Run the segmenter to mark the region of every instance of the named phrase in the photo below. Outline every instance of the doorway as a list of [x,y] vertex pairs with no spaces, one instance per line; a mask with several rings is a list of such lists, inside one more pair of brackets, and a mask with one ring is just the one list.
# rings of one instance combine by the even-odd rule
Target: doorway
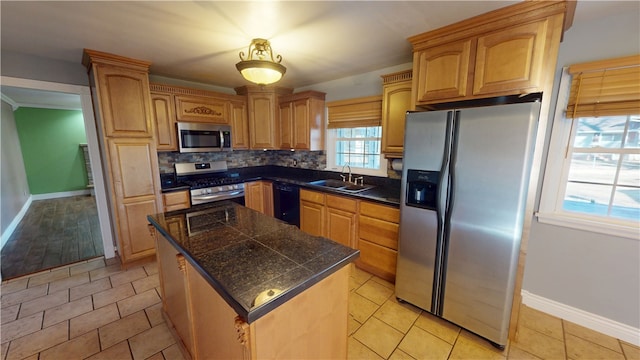
[[[76,96],[79,98],[84,122],[87,141],[88,154],[90,159],[92,176],[94,181],[95,201],[98,225],[94,227],[100,232],[105,259],[115,257],[115,250],[111,226],[110,215],[108,210],[106,186],[102,169],[102,160],[100,154],[99,145],[90,91],[89,87],[85,86],[74,85],[7,77],[1,77],[2,87],[7,86],[27,90],[51,92],[55,94]],[[27,217],[28,210],[32,205],[33,196],[30,195],[21,212],[3,234],[2,239],[3,246],[8,239],[7,233],[12,233],[20,221]],[[83,202],[76,202],[71,205],[56,204],[61,210],[68,206],[66,212],[73,213],[71,209],[76,208]]]

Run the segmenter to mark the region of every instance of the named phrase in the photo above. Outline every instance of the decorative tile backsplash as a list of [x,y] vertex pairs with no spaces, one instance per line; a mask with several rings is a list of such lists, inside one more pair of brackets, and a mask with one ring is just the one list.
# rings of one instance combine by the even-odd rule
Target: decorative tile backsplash
[[174,163],[179,162],[201,162],[226,161],[228,168],[238,168],[269,165],[273,165],[318,170],[323,170],[326,166],[326,155],[324,151],[293,151],[269,150],[265,151],[255,150],[235,150],[237,151],[190,153],[168,152],[158,152],[159,169],[162,174],[174,172]]

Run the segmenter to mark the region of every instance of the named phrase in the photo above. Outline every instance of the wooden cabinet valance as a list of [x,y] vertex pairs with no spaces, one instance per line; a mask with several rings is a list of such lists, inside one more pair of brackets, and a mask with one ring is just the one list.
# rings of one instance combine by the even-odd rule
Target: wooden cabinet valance
[[203,122],[223,124],[228,124],[230,120],[228,114],[228,102],[227,100],[208,97],[178,95],[175,97],[177,121],[188,121]]
[[327,103],[328,113],[328,128],[364,127],[369,126],[378,126],[381,124],[382,110],[382,95],[365,97],[336,101]]

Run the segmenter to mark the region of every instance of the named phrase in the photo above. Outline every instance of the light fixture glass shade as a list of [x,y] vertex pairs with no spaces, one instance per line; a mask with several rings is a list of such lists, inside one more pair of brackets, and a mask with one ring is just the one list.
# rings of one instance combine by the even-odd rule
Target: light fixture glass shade
[[272,50],[269,41],[264,39],[253,39],[249,47],[248,54],[245,58],[244,52],[240,52],[240,62],[235,65],[238,70],[246,80],[261,85],[266,85],[274,83],[280,80],[287,69],[280,63],[283,58],[279,55],[276,57],[277,61],[274,60]]

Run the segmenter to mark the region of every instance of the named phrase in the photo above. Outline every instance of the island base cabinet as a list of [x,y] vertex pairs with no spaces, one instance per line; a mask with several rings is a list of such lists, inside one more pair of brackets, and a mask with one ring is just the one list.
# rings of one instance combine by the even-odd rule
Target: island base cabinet
[[[337,271],[250,324],[246,323],[211,286],[190,263],[186,262],[185,271],[187,299],[189,310],[184,312],[191,315],[191,332],[193,339],[192,359],[244,359],[347,359],[348,319],[349,266],[345,266]],[[170,310],[165,302],[165,313]],[[189,342],[181,339],[182,345]]]

